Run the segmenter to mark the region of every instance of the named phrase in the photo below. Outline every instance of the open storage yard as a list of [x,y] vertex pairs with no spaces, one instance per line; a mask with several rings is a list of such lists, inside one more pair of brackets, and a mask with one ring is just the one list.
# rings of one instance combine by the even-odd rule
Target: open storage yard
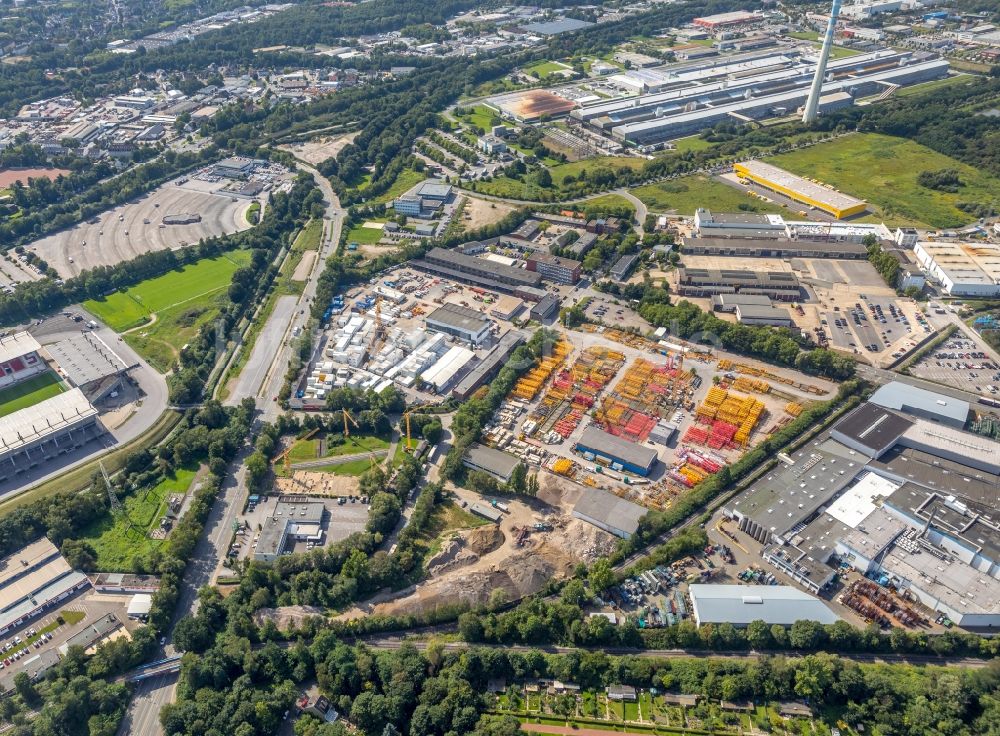
[[[772,157],[766,161],[799,175],[814,178],[870,203],[869,209],[888,224],[936,228],[958,227],[967,223],[972,217],[956,207],[959,202],[996,204],[1000,181],[992,176],[910,140],[877,134],[852,134],[827,142]],[[947,169],[956,171],[962,183],[955,193],[922,187],[916,180],[922,171],[937,172]]]
[[[236,197],[219,191],[224,184],[184,179],[167,183],[149,194],[110,210],[84,223],[41,239],[26,248],[44,260],[64,279],[99,266],[111,266],[149,252],[192,245],[203,239],[244,230],[251,227],[245,215],[254,199]],[[164,217],[184,214],[197,215],[199,220],[186,224],[163,224]]]

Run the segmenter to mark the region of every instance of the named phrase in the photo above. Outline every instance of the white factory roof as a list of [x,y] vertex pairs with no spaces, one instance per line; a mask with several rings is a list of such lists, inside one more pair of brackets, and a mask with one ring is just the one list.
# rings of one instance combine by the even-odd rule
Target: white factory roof
[[984,466],[995,472],[1000,471],[1000,443],[995,440],[938,423],[917,418],[911,427],[904,432],[901,438],[902,442],[908,446],[935,448],[939,452],[950,453],[976,464],[972,467]]
[[80,389],[75,388],[34,405],[0,418],[0,453],[18,449],[37,441],[46,436],[78,424],[82,421],[98,414]]
[[753,175],[797,192],[814,200],[828,204],[838,209],[845,209],[859,205],[864,204],[864,201],[793,174],[778,167],[761,161],[743,161],[740,165]]
[[799,620],[810,620],[825,624],[835,623],[839,619],[823,601],[795,587],[780,585],[691,584],[688,588],[697,625],[728,622],[738,626],[748,624],[755,620],[762,620],[769,624],[790,625]]
[[421,375],[421,380],[432,385],[439,391],[451,381],[459,370],[469,363],[474,356],[474,351],[458,346],[453,346],[430,368]]
[[942,418],[960,426],[966,422],[971,408],[968,401],[917,387],[898,381],[893,381],[882,386],[871,395],[869,402],[887,409],[908,412],[916,411]]
[[35,338],[25,331],[23,331],[0,339],[0,363],[5,363],[40,349],[40,345]]
[[987,285],[1000,284],[1000,246],[987,243],[938,242],[918,242],[915,249],[919,258],[921,250],[934,260],[934,264],[955,283],[966,284],[977,283]]
[[847,526],[854,529],[872,513],[878,508],[877,499],[886,498],[899,488],[901,484],[893,482],[874,473],[868,473],[861,478],[859,482],[836,499],[827,510],[828,514]]

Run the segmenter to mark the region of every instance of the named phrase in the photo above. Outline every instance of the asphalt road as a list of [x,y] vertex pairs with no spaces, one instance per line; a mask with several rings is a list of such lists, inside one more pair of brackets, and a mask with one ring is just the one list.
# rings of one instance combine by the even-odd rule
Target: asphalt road
[[[324,229],[326,236],[320,244],[319,255],[301,295],[280,300],[261,331],[249,360],[238,378],[236,386],[226,403],[233,406],[248,397],[255,399],[258,411],[254,431],[264,422],[274,419],[281,411],[280,404],[272,399],[280,390],[292,350],[290,335],[297,326],[305,327],[310,315],[310,303],[315,294],[318,278],[339,242],[345,214],[329,182],[312,167],[300,164],[300,168],[313,176],[324,197],[326,205]],[[189,562],[182,581],[178,603],[167,639],[172,640],[173,628],[179,620],[197,612],[197,590],[212,583],[226,555],[234,521],[241,510],[245,491],[245,461],[254,448],[248,442],[231,465],[237,470],[227,476],[208,517],[204,532]],[[165,675],[162,684],[158,678],[139,684],[117,736],[160,736],[163,732],[158,719],[164,704],[172,701],[176,684],[176,675]],[[169,655],[176,653],[169,642],[164,651]]]

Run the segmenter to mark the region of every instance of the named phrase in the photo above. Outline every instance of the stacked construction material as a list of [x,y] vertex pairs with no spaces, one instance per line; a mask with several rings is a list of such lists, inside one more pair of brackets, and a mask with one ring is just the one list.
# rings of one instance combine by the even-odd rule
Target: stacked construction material
[[603,427],[606,432],[636,442],[642,442],[646,440],[652,430],[656,425],[658,418],[634,409],[615,398],[608,397],[594,413],[594,420]]
[[767,382],[757,379],[740,376],[733,381],[733,388],[746,392],[753,392],[765,394],[770,393],[771,387]]
[[699,422],[712,425],[706,443],[716,450],[731,445],[745,446],[764,411],[763,403],[752,397],[731,393],[717,386],[710,389],[705,400],[696,410],[696,418]]
[[697,444],[702,445],[706,443],[708,438],[708,431],[705,427],[694,424],[686,431],[682,439],[682,443],[689,444]]
[[563,362],[571,350],[570,344],[560,339],[554,346],[552,355],[543,358],[538,365],[518,380],[512,392],[515,397],[528,401],[532,400],[538,393],[542,386],[549,377]]
[[552,430],[565,439],[579,424],[586,412],[594,405],[597,398],[625,362],[622,353],[600,346],[595,346],[585,350],[570,368],[561,370],[555,378],[550,388],[531,417],[540,426],[551,425]]
[[571,475],[573,468],[573,463],[571,460],[564,458],[559,458],[553,463],[552,470],[559,475],[567,476]]
[[794,417],[799,416],[803,410],[803,407],[799,403],[793,402],[789,402],[785,407],[785,412],[789,414]]

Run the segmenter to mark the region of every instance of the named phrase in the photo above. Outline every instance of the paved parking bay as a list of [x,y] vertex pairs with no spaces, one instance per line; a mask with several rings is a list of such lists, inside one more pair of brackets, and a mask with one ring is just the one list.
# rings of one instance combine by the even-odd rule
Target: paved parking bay
[[1000,391],[1000,365],[990,357],[985,347],[979,340],[963,335],[946,341],[933,352],[911,367],[911,373],[916,376],[941,383],[975,393],[986,395],[1000,395],[989,390],[990,385]]

